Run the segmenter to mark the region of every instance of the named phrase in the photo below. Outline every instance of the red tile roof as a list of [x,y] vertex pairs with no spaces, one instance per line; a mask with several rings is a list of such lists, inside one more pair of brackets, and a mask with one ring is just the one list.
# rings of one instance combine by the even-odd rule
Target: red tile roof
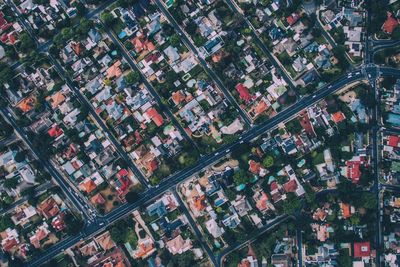
[[302,127],[306,132],[309,135],[313,137],[315,136],[315,133],[312,125],[309,119],[309,117],[307,111],[302,111],[299,115],[299,121]]
[[400,139],[400,137],[398,136],[389,136],[388,139],[388,145],[392,147],[398,147]]
[[283,187],[286,192],[294,192],[296,191],[298,186],[297,185],[296,181],[293,179],[289,181],[284,184]]
[[355,243],[354,244],[354,258],[359,258],[368,257],[371,255],[370,242],[357,242]]
[[261,164],[260,163],[253,160],[250,160],[249,163],[249,171],[253,173],[254,174],[259,174],[261,168]]
[[339,111],[337,112],[336,112],[331,115],[332,119],[335,123],[338,123],[344,120],[345,118],[345,116],[343,112]]
[[163,119],[162,117],[155,108],[151,108],[146,111],[147,114],[153,121],[158,127],[162,125],[163,123]]
[[18,243],[16,239],[14,238],[10,239],[7,239],[5,243],[3,245],[3,249],[8,252],[12,250]]
[[398,25],[398,20],[393,17],[391,12],[387,12],[387,18],[382,27],[382,30],[387,33],[390,34],[391,34]]
[[270,186],[270,190],[273,191],[279,188],[278,187],[278,186],[276,182],[274,182],[276,181],[272,182]]
[[249,91],[248,88],[241,83],[240,83],[236,85],[236,89],[238,92],[241,99],[247,102],[251,100],[251,96]]
[[63,135],[63,131],[58,125],[54,125],[48,132],[48,133],[50,136],[51,137],[56,138],[60,136],[62,133]]
[[287,23],[291,26],[295,24],[298,21],[300,17],[300,15],[296,13],[292,13],[291,15],[286,18]]
[[359,161],[348,161],[346,162],[347,170],[347,177],[351,179],[353,183],[358,183],[359,180],[361,176],[361,172],[360,168],[361,162]]

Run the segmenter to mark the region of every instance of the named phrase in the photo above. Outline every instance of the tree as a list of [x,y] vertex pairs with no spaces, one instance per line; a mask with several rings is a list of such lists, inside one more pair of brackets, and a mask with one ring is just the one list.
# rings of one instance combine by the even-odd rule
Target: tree
[[93,26],[93,21],[85,18],[82,18],[79,23],[77,28],[76,29],[76,34],[78,34],[82,36],[86,36],[90,30]]
[[274,160],[273,156],[269,155],[267,155],[264,159],[262,163],[265,168],[269,168],[273,166],[274,164]]
[[239,169],[239,170],[235,172],[233,177],[234,181],[237,186],[242,184],[246,184],[248,182],[249,178],[247,174],[247,172],[242,169]]
[[77,1],[73,3],[73,5],[76,9],[77,10],[77,14],[79,17],[83,17],[84,16],[86,12],[86,8],[84,4],[82,2],[78,1]]
[[25,32],[21,34],[20,33],[19,39],[20,41],[19,50],[24,53],[28,53],[29,52],[35,48],[35,44],[32,38]]
[[350,267],[353,266],[353,262],[351,257],[350,257],[348,249],[341,249],[339,252],[338,262],[338,266],[346,267]]
[[12,221],[10,216],[0,216],[0,231],[3,231],[7,229],[7,228],[11,228],[15,226],[14,225],[13,221]]
[[15,161],[19,163],[24,161],[26,156],[25,152],[24,151],[20,151],[18,152],[17,152],[14,158]]
[[169,39],[170,42],[173,47],[178,47],[180,44],[180,39],[179,35],[175,34],[173,34]]
[[73,214],[69,213],[68,215],[67,213],[64,220],[67,227],[67,229],[66,231],[68,235],[77,235],[82,229],[84,225],[83,221],[80,219],[76,218]]
[[185,31],[186,29],[186,32],[190,35],[195,35],[196,32],[198,27],[195,22],[191,21],[186,25]]
[[302,205],[299,199],[293,192],[290,192],[285,195],[287,195],[287,199],[284,201],[283,206],[283,210],[285,214],[292,215],[297,212],[301,210],[302,206]]
[[299,121],[300,120],[293,119],[295,120],[292,120],[287,123],[286,122],[286,127],[288,131],[295,134],[299,134],[302,130],[303,129]]
[[195,256],[193,252],[193,251],[190,250],[186,252],[181,254],[174,255],[168,265],[172,264],[172,266],[194,266],[195,264],[195,259],[194,261]]
[[138,192],[132,191],[131,191],[127,193],[125,197],[125,198],[128,203],[132,203],[136,202],[139,198],[139,196]]
[[9,189],[13,188],[14,189],[18,186],[19,182],[19,181],[18,177],[13,177],[15,178],[6,179],[4,182],[4,186]]
[[124,78],[125,82],[129,85],[134,84],[140,82],[141,78],[140,74],[138,73],[140,72],[135,71],[131,71],[131,72],[127,74]]
[[34,196],[35,192],[35,191],[34,187],[28,187],[28,188],[21,192],[22,197],[23,196],[27,196],[30,197]]
[[0,84],[2,85],[5,83],[9,83],[12,78],[13,78],[15,74],[11,67],[7,64],[2,62],[0,62]]
[[106,11],[102,13],[100,17],[101,17],[101,19],[105,25],[110,27],[111,26],[115,23],[115,19],[113,15],[108,11]]

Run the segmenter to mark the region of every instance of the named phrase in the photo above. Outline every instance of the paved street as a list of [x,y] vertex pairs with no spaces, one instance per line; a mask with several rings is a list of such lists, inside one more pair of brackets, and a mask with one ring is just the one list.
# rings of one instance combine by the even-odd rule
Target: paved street
[[[290,217],[286,216],[278,217],[265,226],[253,236],[243,242],[231,246],[218,255],[214,254],[204,239],[200,230],[181,199],[175,191],[176,185],[191,177],[205,168],[227,156],[240,144],[247,143],[275,129],[280,123],[284,123],[293,118],[302,110],[315,104],[326,97],[351,84],[360,81],[368,81],[376,93],[375,97],[379,104],[380,97],[376,86],[376,81],[379,77],[386,76],[400,77],[400,69],[383,66],[377,66],[373,64],[373,57],[367,56],[365,64],[361,67],[350,71],[333,82],[324,86],[317,91],[310,95],[298,98],[297,102],[263,123],[255,126],[208,64],[200,55],[192,41],[181,28],[160,0],[154,0],[157,5],[171,23],[187,47],[194,52],[204,69],[223,92],[227,99],[237,110],[247,125],[252,127],[241,135],[238,140],[224,146],[211,154],[202,156],[195,166],[181,170],[164,180],[157,187],[151,187],[143,175],[102,120],[94,110],[91,104],[74,84],[61,65],[53,56],[48,54],[49,59],[59,74],[73,91],[79,102],[88,107],[91,116],[112,142],[120,157],[125,160],[145,189],[138,200],[134,203],[125,203],[103,216],[91,213],[88,204],[81,194],[68,182],[52,163],[38,154],[24,128],[17,125],[12,113],[6,108],[0,109],[1,115],[14,127],[16,135],[24,141],[60,187],[75,209],[81,212],[85,222],[84,228],[79,235],[66,238],[48,249],[29,263],[28,266],[39,266],[82,239],[86,239],[102,231],[111,224],[128,215],[136,209],[152,201],[167,191],[174,191],[183,212],[188,218],[190,224],[202,247],[215,266],[220,266],[226,255],[256,240],[259,236],[275,227]],[[379,219],[381,208],[380,197],[381,189],[400,191],[400,187],[390,185],[380,184],[379,177],[379,164],[378,141],[379,125],[375,125],[371,132],[371,147],[374,176],[374,183],[372,189],[378,201],[377,215]],[[244,19],[245,23],[252,31],[252,36],[255,41],[267,55],[269,59],[276,68],[282,72],[282,76],[293,90],[295,85],[262,41],[254,28],[232,0],[227,0],[229,7]],[[162,102],[160,97],[153,87],[142,74],[143,81],[161,108],[168,116],[172,122],[184,135],[186,140],[196,147],[198,147],[188,135],[172,113]],[[39,52],[45,52],[52,44],[52,40],[41,44],[29,24],[11,0],[6,0],[6,2],[18,16],[21,23],[35,41]],[[378,41],[369,38],[367,33],[366,44],[366,53],[371,54],[394,45],[399,45],[400,41]],[[133,59],[110,30],[105,30],[113,42],[117,46],[128,63],[133,69],[140,72],[137,62]],[[108,6],[114,2],[109,0],[104,2],[98,7],[84,15],[88,19],[96,17]],[[380,247],[383,239],[380,219],[376,225],[377,229],[376,242]],[[378,104],[372,114],[373,122],[379,122]],[[300,248],[302,243],[301,229],[297,229],[297,241]],[[51,185],[45,184],[37,191],[46,189]],[[377,256],[378,260],[382,252],[378,247]],[[11,140],[2,140],[0,144],[13,141]],[[299,259],[301,263],[301,252],[299,251]],[[18,67],[19,63],[12,66]],[[19,203],[27,199],[23,198]],[[379,260],[377,266],[381,266]]]
[[252,125],[252,122],[248,115],[241,109],[238,103],[231,94],[220,79],[210,67],[208,63],[200,56],[198,50],[193,43],[186,33],[179,25],[160,0],[154,0],[154,1],[165,16],[172,25],[176,31],[182,39],[185,44],[196,56],[202,66],[207,73],[213,80],[215,84],[219,87],[226,97],[230,104],[234,106],[242,118],[248,126]]

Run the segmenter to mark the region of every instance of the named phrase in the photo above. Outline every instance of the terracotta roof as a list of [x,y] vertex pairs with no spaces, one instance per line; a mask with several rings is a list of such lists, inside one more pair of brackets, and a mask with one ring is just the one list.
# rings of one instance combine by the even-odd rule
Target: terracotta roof
[[9,252],[10,251],[18,244],[17,240],[14,238],[10,239],[7,239],[3,245],[3,248],[4,250]]
[[157,159],[155,158],[153,159],[149,162],[147,163],[147,167],[148,171],[153,172],[157,169],[158,165]]
[[71,45],[70,45],[72,49],[75,53],[75,54],[79,56],[81,53],[82,55],[83,49],[82,45],[78,42],[72,42]]
[[391,34],[398,25],[398,20],[393,17],[391,12],[387,12],[387,18],[382,27],[382,30],[387,33],[390,34]]
[[336,112],[331,115],[332,119],[335,123],[338,123],[344,120],[345,118],[345,116],[343,112],[339,111],[337,112]]
[[106,201],[102,195],[101,193],[98,193],[91,198],[91,202],[97,204],[104,204]]
[[51,105],[53,109],[55,109],[61,104],[65,101],[65,97],[61,91],[57,92],[51,96],[46,97],[46,99]]
[[146,113],[158,127],[162,125],[163,123],[163,119],[162,117],[155,108],[151,108],[147,110]]
[[342,203],[340,204],[342,211],[342,217],[346,219],[351,217],[351,208],[350,204]]
[[315,133],[312,125],[309,119],[309,117],[307,111],[302,111],[299,115],[299,121],[301,125],[308,135],[315,137]]
[[262,211],[268,208],[267,203],[269,199],[265,192],[261,192],[261,193],[258,199],[257,198],[256,207],[261,211]]
[[346,162],[347,170],[347,177],[351,179],[353,183],[358,183],[359,180],[361,176],[361,172],[360,168],[361,162],[357,161],[348,161]]
[[250,101],[251,100],[251,96],[249,91],[248,88],[241,83],[240,83],[236,85],[236,90],[238,91],[240,98],[246,102]]
[[400,136],[389,136],[388,139],[388,145],[392,147],[398,147],[400,139]]
[[262,114],[264,112],[268,109],[268,104],[262,99],[261,99],[258,104],[257,104],[255,108],[255,112],[258,114]]
[[300,15],[296,13],[292,13],[291,15],[286,18],[287,23],[291,26],[295,24],[298,21],[300,17]]
[[253,173],[254,174],[259,174],[261,168],[261,164],[260,163],[253,160],[250,160],[249,163],[249,171]]
[[185,96],[181,91],[177,91],[172,94],[172,99],[176,106],[177,105],[181,103],[181,102],[185,100]]
[[205,199],[205,196],[204,195],[200,197],[198,196],[194,197],[193,200],[194,206],[196,210],[200,211],[205,210],[206,206],[207,207]]
[[290,180],[283,185],[284,190],[287,192],[294,192],[296,191],[298,186],[297,185],[296,181],[293,179],[291,180]]
[[354,244],[354,258],[359,258],[368,257],[371,255],[370,242],[357,242],[355,243]]
[[32,96],[30,97],[28,97],[22,100],[17,106],[21,111],[25,113],[31,111],[33,109],[36,102],[36,97]]
[[81,184],[83,189],[87,192],[85,193],[89,193],[96,189],[97,186],[96,185],[93,181],[89,179],[89,180]]
[[60,210],[56,202],[53,197],[50,197],[48,198],[39,204],[38,209],[39,212],[43,214],[43,216],[47,219],[51,218],[58,214]]
[[57,125],[54,125],[53,127],[49,129],[48,133],[50,137],[55,138],[56,138],[63,134],[63,130]]
[[121,64],[121,61],[118,60],[111,66],[107,69],[107,79],[110,79],[115,77],[117,78],[121,76],[122,74],[122,72],[120,68]]

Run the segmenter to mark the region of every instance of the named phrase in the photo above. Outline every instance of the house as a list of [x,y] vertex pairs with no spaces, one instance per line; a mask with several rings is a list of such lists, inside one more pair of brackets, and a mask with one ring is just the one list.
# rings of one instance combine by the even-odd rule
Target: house
[[273,266],[282,267],[287,267],[291,266],[291,260],[289,255],[285,254],[273,254],[271,257],[271,263]]
[[139,240],[138,241],[137,249],[133,251],[132,250],[133,258],[136,259],[144,259],[148,257],[153,254],[156,250],[153,240],[149,237],[145,237],[147,238],[142,238]]
[[382,24],[382,29],[385,33],[390,34],[391,34],[398,25],[399,24],[397,19],[393,17],[393,15],[392,13],[388,11],[387,14],[387,18],[383,25]]
[[162,116],[160,115],[156,109],[152,107],[146,111],[146,115],[159,127],[162,126],[164,121]]
[[111,235],[109,231],[107,231],[102,234],[96,237],[95,236],[95,241],[97,242],[100,247],[106,251],[110,250],[116,246],[116,245],[113,240],[112,241]]
[[192,244],[190,240],[191,239],[188,239],[184,240],[181,235],[179,235],[176,237],[166,242],[166,247],[168,250],[172,255],[181,254],[187,251],[192,248]]
[[53,228],[57,231],[61,231],[65,229],[67,227],[64,220],[65,216],[65,214],[66,213],[62,212],[57,215],[57,216],[52,219],[51,224]]
[[9,252],[13,251],[15,248],[20,242],[18,233],[16,229],[7,228],[6,230],[0,233],[1,241],[1,245],[4,251]]
[[240,82],[237,86],[236,84],[236,89],[239,94],[239,96],[243,101],[248,102],[252,99],[252,97],[247,87],[245,86],[241,83]]
[[290,25],[288,26],[292,26],[300,19],[300,15],[296,13],[292,13],[291,15],[286,18],[286,22]]
[[219,226],[218,225],[216,221],[212,218],[204,223],[209,233],[215,238],[219,238],[225,232],[223,228]]
[[43,223],[42,225],[37,228],[35,232],[29,239],[31,244],[37,249],[39,249],[41,246],[41,241],[45,239],[50,233],[49,229],[48,231],[48,227],[47,223]]
[[49,219],[57,215],[60,211],[59,207],[56,201],[53,196],[50,196],[44,200],[38,205],[37,209],[39,213],[47,219]]
[[354,258],[360,259],[360,258],[364,260],[366,259],[367,260],[369,259],[371,255],[371,251],[370,242],[355,242],[353,245],[353,252]]

